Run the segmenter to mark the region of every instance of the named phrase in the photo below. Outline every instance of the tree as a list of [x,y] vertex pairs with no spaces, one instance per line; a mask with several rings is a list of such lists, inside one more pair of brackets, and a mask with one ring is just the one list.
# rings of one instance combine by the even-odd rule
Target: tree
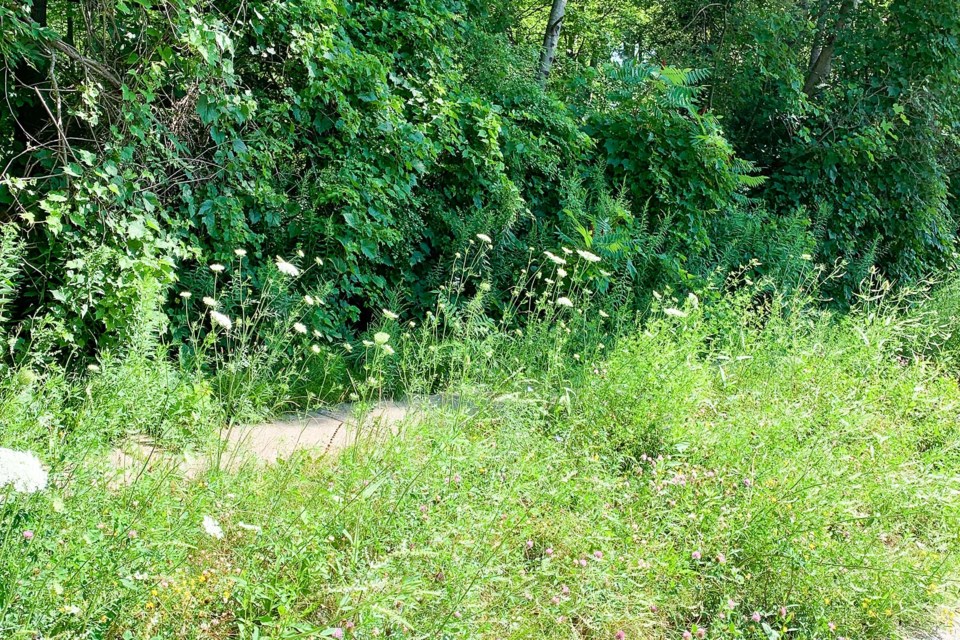
[[812,97],[820,85],[826,81],[831,71],[836,42],[840,32],[844,29],[851,13],[856,9],[857,0],[844,0],[840,8],[838,17],[835,27],[829,35],[824,36],[826,10],[822,7],[817,22],[818,30],[810,58],[810,68],[803,89],[804,93]]
[[545,30],[540,61],[538,74],[541,85],[545,85],[554,60],[559,39],[566,6],[568,0],[554,0]]

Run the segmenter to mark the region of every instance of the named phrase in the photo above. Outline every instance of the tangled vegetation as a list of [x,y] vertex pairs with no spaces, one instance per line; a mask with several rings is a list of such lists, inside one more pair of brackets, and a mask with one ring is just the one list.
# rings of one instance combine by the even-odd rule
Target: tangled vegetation
[[[295,0],[0,0],[0,59],[6,95],[0,109],[0,456],[0,637],[73,639],[512,638],[912,639],[935,629],[960,603],[960,281],[956,276],[960,4],[943,0]],[[270,464],[229,450],[232,435],[263,419],[309,412],[344,402],[358,415],[342,451],[301,450]],[[376,424],[368,412],[389,399],[418,408],[397,425]],[[132,444],[156,453],[131,470],[116,452]]]

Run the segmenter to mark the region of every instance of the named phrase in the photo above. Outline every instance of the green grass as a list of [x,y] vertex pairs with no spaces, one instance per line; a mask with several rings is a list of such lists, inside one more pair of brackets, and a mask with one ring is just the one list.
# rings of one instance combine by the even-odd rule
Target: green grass
[[[380,380],[355,387],[368,400],[382,388],[436,390],[439,386],[460,394],[459,408],[437,408],[384,442],[367,440],[335,457],[298,456],[281,464],[187,479],[154,469],[130,486],[109,485],[103,454],[112,439],[127,431],[176,430],[180,441],[208,447],[222,415],[204,380],[167,371],[152,358],[107,360],[81,379],[20,371],[3,383],[0,445],[33,449],[52,467],[53,486],[41,494],[8,497],[0,508],[0,636],[31,638],[331,638],[339,627],[347,638],[617,638],[680,638],[684,632],[715,638],[891,638],[932,623],[936,606],[958,602],[960,531],[960,391],[950,369],[923,337],[923,306],[903,310],[882,302],[839,318],[778,297],[759,307],[745,294],[708,307],[689,303],[671,316],[659,311],[615,341],[571,310],[571,320],[552,319],[519,336],[474,319],[446,333],[429,323],[408,332],[386,325],[397,353],[387,358],[373,345],[364,375]],[[204,533],[203,516],[215,517],[226,533],[222,540]]]

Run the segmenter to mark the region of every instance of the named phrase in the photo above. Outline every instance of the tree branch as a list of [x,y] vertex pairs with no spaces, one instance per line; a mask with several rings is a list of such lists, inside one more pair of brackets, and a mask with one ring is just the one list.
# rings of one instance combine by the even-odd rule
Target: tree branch
[[68,57],[107,81],[116,88],[122,88],[122,82],[115,72],[99,62],[91,59],[83,55],[76,49],[62,40],[56,39],[46,42],[50,49],[61,52]]

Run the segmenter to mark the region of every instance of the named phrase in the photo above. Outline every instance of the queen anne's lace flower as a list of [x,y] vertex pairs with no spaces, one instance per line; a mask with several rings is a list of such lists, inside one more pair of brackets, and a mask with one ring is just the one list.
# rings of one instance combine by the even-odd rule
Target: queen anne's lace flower
[[492,244],[492,239],[488,235],[481,233],[479,233],[475,236],[482,241],[488,244]]
[[585,260],[592,263],[600,262],[601,258],[593,253],[583,250],[578,249],[577,252],[578,255]]
[[279,257],[276,257],[276,265],[279,271],[285,275],[292,277],[297,277],[300,272],[298,268],[294,265],[286,261]]
[[215,324],[220,326],[228,331],[232,328],[233,324],[232,320],[226,315],[220,312],[216,311],[211,311],[210,313],[211,321]]
[[211,264],[209,267],[212,272],[217,273],[222,273],[225,269],[224,265],[220,264]]
[[20,493],[32,493],[46,489],[48,476],[39,459],[34,454],[0,447],[0,495],[7,486],[12,486],[13,490]]
[[571,308],[574,306],[572,302],[569,298],[565,297],[561,297],[556,300],[556,305]]
[[203,517],[202,525],[205,532],[212,537],[217,539],[221,539],[225,536],[223,530],[217,521],[209,515]]
[[389,319],[392,320],[397,320],[399,317],[399,315],[392,311],[385,309],[382,310],[384,316]]
[[544,251],[544,255],[553,262],[558,265],[566,265],[566,260],[558,256],[549,251]]

